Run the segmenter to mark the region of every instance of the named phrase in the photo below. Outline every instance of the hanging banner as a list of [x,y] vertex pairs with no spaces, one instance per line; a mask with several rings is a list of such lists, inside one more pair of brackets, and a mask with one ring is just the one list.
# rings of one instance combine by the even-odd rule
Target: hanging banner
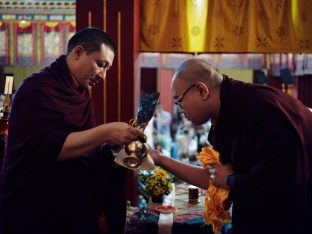
[[19,22],[17,23],[16,24],[16,40],[17,48],[16,59],[18,63],[26,64],[29,65],[33,65],[34,63],[33,52],[34,54],[34,43],[35,41],[33,29],[33,23],[29,22]]
[[[7,58],[8,56],[8,42],[7,27],[7,23],[3,22],[0,21],[0,41],[3,42],[5,42],[0,44],[0,57]],[[5,63],[6,65],[8,61],[6,61]]]
[[47,58],[55,58],[59,56],[60,39],[61,31],[60,23],[58,22],[47,22],[49,23],[45,23],[44,28],[43,36],[44,38],[44,57]]

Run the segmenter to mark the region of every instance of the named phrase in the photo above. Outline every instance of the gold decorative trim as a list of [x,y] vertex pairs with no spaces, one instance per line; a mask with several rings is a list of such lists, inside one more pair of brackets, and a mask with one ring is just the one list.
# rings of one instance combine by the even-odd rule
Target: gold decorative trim
[[[92,23],[92,12],[90,11],[88,11],[88,27],[91,27]],[[92,88],[89,89],[90,93],[90,97],[92,94]]]
[[92,25],[92,12],[90,11],[88,11],[88,27],[91,27]]
[[107,0],[103,0],[103,29],[106,33],[106,16],[107,12],[106,14],[107,6]]
[[10,65],[13,65],[15,61],[14,52],[15,46],[14,35],[15,27],[13,23],[10,23],[9,26],[9,33],[10,37],[8,38],[10,38],[8,44],[9,42],[9,49],[10,61]]
[[36,37],[37,43],[37,63],[40,64],[41,64],[41,57],[42,53],[41,48],[41,31],[40,24],[38,24],[36,25],[37,39]]
[[121,13],[122,12],[118,11],[118,50],[117,48],[118,52],[118,121],[122,120],[121,119]]

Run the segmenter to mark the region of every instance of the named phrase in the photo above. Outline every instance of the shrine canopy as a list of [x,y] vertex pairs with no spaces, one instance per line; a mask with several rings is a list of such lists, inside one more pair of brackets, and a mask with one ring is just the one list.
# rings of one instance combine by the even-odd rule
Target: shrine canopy
[[193,0],[189,1],[173,0],[141,0],[141,29],[140,50],[143,52],[181,52],[192,53],[196,52],[203,53],[312,53],[312,5],[310,1],[302,0],[282,0],[278,1],[256,0],[233,0],[229,1],[211,0]]

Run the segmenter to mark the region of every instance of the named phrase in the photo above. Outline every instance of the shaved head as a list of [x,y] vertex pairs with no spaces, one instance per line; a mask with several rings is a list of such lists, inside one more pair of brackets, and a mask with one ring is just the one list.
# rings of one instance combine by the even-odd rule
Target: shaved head
[[206,60],[200,59],[189,59],[180,65],[180,66],[175,73],[172,80],[172,85],[174,84],[176,80],[184,81],[182,82],[187,86],[191,85],[197,82],[202,82],[206,84],[211,88],[217,87],[221,84],[223,77],[221,74],[216,71],[217,70],[205,61]]
[[207,122],[210,118],[214,121],[217,119],[220,105],[220,92],[223,79],[223,75],[218,72],[215,68],[202,59],[189,59],[180,65],[173,77],[171,87],[172,95],[177,105],[179,105],[181,113],[195,125],[197,126]]

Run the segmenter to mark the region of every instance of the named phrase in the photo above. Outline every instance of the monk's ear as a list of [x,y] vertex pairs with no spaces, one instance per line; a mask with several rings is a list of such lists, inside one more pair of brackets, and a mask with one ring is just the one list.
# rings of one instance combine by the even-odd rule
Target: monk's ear
[[202,98],[206,99],[209,95],[209,90],[206,84],[202,82],[197,82],[196,87],[196,88],[199,92]]
[[79,46],[81,45],[77,46],[76,46],[73,51],[73,52],[75,59],[79,59],[79,57],[85,52],[85,48],[84,50],[83,46]]

